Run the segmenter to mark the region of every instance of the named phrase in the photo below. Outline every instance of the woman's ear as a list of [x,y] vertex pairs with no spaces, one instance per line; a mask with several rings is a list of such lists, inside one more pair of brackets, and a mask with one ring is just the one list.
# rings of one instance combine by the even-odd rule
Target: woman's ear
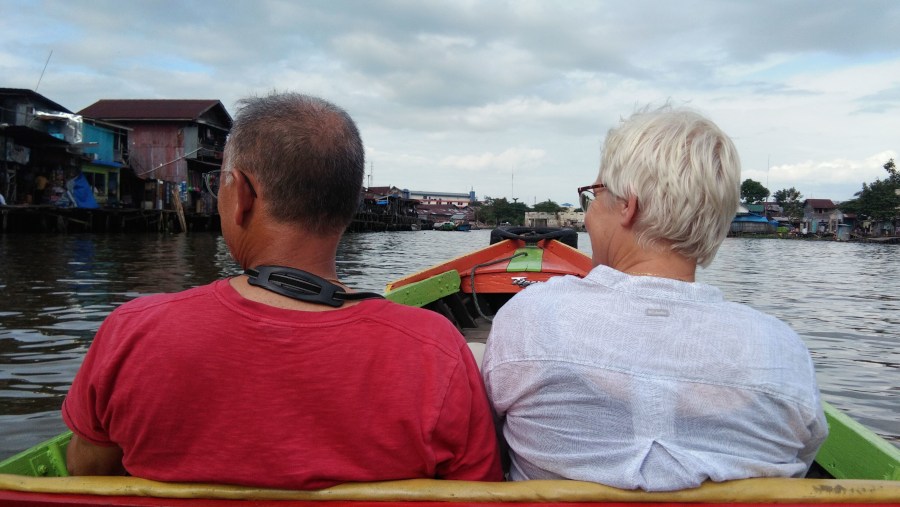
[[633,226],[637,218],[638,204],[636,196],[631,195],[626,198],[620,199],[618,205],[620,207],[621,225],[624,227],[629,228]]

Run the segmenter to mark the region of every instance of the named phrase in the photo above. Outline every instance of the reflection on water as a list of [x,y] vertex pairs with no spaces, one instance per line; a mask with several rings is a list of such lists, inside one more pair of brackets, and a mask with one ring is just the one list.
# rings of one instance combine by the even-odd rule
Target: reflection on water
[[896,269],[900,254],[900,248],[890,245],[768,240],[730,239],[725,242],[712,267],[699,275],[699,279],[719,286],[730,300],[746,303],[788,322],[805,340],[815,361],[820,389],[825,400],[851,413],[857,420],[900,445],[900,351],[900,270]]
[[[0,435],[0,457],[8,456],[64,430],[59,414],[60,404],[102,319],[116,306],[141,295],[185,289],[239,272],[219,234],[192,233],[188,235],[0,235]],[[860,421],[900,445],[900,353],[896,352],[900,343],[900,271],[896,267],[900,252],[897,246],[794,241],[728,239],[710,269],[700,271],[697,279],[720,287],[728,299],[750,305],[783,319],[803,336],[813,354],[824,399],[849,412]],[[422,231],[347,235],[338,250],[338,272],[343,281],[359,289],[380,292],[392,280],[489,244],[489,231],[456,232]],[[579,248],[590,254],[586,234],[579,234]]]

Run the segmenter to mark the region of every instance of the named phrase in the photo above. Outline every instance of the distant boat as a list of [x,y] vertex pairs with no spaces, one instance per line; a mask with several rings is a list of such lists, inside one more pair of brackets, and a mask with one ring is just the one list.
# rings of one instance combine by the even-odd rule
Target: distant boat
[[456,230],[459,231],[467,232],[471,230],[472,228],[471,224],[467,222],[462,223],[456,224]]
[[435,223],[434,228],[436,230],[448,231],[452,231],[456,229],[456,225],[452,222],[446,221],[448,222],[443,222]]

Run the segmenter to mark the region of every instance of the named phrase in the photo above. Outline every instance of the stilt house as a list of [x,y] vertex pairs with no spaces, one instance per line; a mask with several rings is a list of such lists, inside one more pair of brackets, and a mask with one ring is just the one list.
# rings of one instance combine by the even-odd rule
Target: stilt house
[[114,100],[104,99],[78,112],[86,118],[108,122],[129,129],[127,147],[129,164],[136,176],[145,180],[142,205],[146,209],[172,209],[173,196],[178,196],[185,207],[193,212],[204,213],[214,210],[210,197],[206,195],[202,183],[202,173],[220,169],[226,138],[232,124],[232,118],[219,100]]

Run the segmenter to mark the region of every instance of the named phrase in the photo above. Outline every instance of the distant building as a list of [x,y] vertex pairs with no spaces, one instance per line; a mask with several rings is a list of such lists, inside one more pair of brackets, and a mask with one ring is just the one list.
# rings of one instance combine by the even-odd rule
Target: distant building
[[524,225],[528,227],[561,227],[572,228],[580,231],[584,231],[584,219],[585,213],[581,211],[564,210],[555,213],[547,212],[525,212],[525,218]]
[[463,193],[440,192],[408,190],[409,198],[417,200],[422,204],[429,205],[454,205],[460,207],[466,207],[476,202],[475,192]]
[[808,224],[808,229],[810,233],[823,233],[829,231],[829,223],[831,220],[831,214],[835,211],[836,206],[831,199],[806,199],[803,204],[803,221]]
[[220,169],[226,138],[232,124],[232,118],[219,100],[109,100],[105,99],[96,102],[79,112],[87,118],[129,128],[127,149],[129,165],[138,177],[147,181],[144,191],[144,207],[169,208],[172,194],[171,190],[175,185],[183,200],[198,211],[210,211],[210,198],[200,199],[203,191],[202,174],[209,171]]
[[777,224],[776,220],[767,218],[762,214],[765,210],[765,204],[748,204],[744,205],[739,203],[737,207],[735,216],[732,220],[729,231],[730,236],[746,234],[767,234],[776,232]]
[[422,225],[416,209],[417,201],[409,198],[407,190],[402,190],[392,186],[372,187],[364,188],[359,207],[349,230],[354,232],[396,230],[418,230]]
[[134,207],[138,205],[140,190],[134,183],[133,173],[128,174],[129,178],[122,174],[122,168],[126,166],[128,154],[128,134],[133,129],[93,119],[84,119],[83,132],[84,145],[81,169],[88,182],[94,190],[95,198],[99,206],[115,206]]
[[0,190],[8,204],[46,204],[65,194],[65,181],[75,177],[79,172],[83,130],[81,117],[55,102],[31,90],[11,88],[0,88]]

